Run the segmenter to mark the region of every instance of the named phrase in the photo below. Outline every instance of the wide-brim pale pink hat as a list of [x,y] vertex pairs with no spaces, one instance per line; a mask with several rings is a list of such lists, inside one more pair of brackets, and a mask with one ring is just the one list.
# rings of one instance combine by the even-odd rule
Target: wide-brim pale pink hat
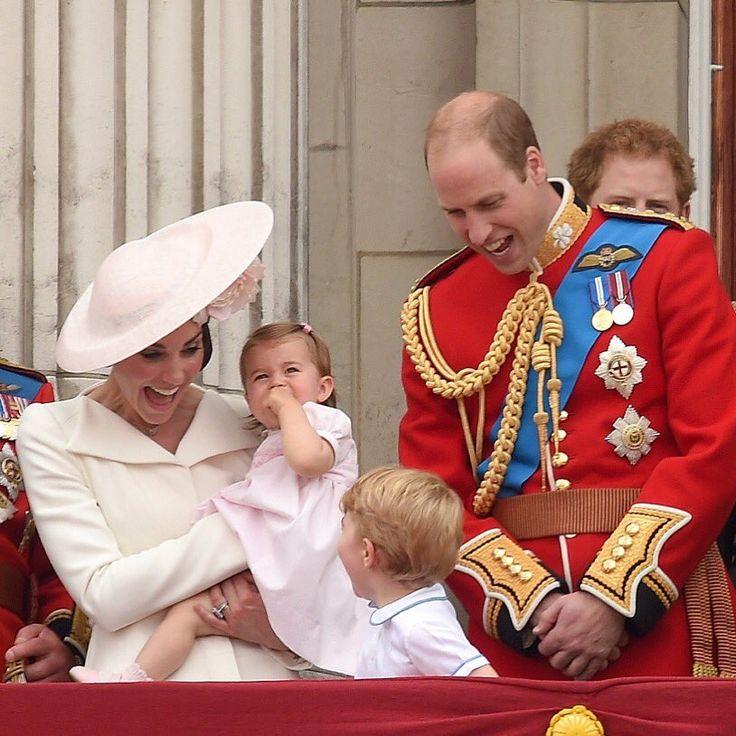
[[63,326],[56,345],[56,360],[63,369],[72,372],[85,372],[112,365],[133,355],[159,340],[202,312],[228,289],[243,279],[243,274],[254,261],[267,240],[273,225],[273,212],[264,202],[250,201],[223,205],[191,216],[165,227],[144,238],[126,243],[114,250],[102,263],[92,283],[74,305]]

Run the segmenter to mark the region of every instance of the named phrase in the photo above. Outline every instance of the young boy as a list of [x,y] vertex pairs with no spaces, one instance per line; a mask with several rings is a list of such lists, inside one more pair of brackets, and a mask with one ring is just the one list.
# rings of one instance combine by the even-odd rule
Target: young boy
[[462,538],[462,507],[458,497],[440,478],[430,473],[396,467],[382,467],[363,475],[343,497],[341,504],[345,514],[338,553],[351,579],[355,595],[369,600],[372,608],[369,631],[358,658],[356,678],[436,675],[497,677],[487,660],[465,637],[441,582],[452,570]]

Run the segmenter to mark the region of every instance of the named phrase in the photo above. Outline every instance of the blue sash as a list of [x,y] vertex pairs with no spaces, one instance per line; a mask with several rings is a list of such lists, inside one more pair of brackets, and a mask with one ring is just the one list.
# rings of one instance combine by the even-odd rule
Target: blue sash
[[5,393],[8,395],[26,399],[29,401],[33,401],[43,384],[39,379],[24,374],[13,371],[12,368],[6,368],[0,365],[0,384],[17,387],[16,389],[8,391],[0,390],[0,392]]
[[[599,273],[595,269],[574,271],[574,267],[584,255],[594,252],[603,244],[629,245],[641,254],[641,258],[620,263],[615,270],[626,272],[631,283],[639,268],[666,225],[625,219],[609,218],[594,232],[562,281],[553,298],[554,305],[561,317],[565,329],[563,342],[557,350],[557,371],[562,383],[560,398],[560,410],[566,406],[589,352],[601,333],[592,326],[589,290],[589,282]],[[525,482],[534,474],[540,463],[539,440],[533,416],[537,409],[537,394],[538,374],[530,368],[520,428],[511,461],[498,497],[518,495]],[[490,432],[491,447],[498,436],[502,416],[501,412]],[[488,457],[478,467],[479,477],[483,477],[491,461]]]

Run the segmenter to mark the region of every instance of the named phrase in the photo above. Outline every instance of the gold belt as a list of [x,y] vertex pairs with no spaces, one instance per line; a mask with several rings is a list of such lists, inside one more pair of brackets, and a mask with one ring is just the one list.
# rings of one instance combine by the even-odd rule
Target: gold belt
[[640,488],[576,488],[563,491],[554,491],[497,499],[491,513],[513,537],[520,540],[565,534],[592,533],[610,533],[615,529],[640,494]]

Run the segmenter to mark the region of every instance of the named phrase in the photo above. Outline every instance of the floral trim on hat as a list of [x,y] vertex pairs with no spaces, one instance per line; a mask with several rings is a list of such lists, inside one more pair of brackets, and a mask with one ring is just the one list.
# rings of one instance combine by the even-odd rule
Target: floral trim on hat
[[236,312],[241,310],[254,301],[260,290],[258,283],[265,274],[265,267],[257,256],[244,272],[227,288],[206,307],[196,314],[192,319],[197,324],[204,324],[211,317],[219,321],[227,319]]

